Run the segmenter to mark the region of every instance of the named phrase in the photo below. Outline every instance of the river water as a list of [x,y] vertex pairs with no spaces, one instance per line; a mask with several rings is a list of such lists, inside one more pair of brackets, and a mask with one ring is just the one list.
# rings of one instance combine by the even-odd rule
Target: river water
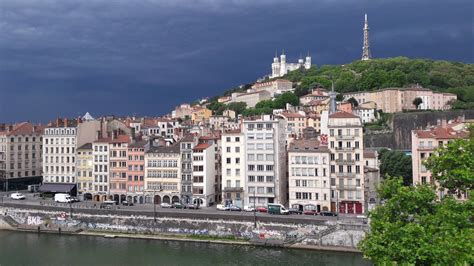
[[191,242],[149,240],[118,238],[113,239],[109,238],[90,236],[45,234],[5,231],[0,231],[0,266],[19,265],[135,265],[249,265],[371,265],[368,261],[364,260],[360,254],[335,252],[282,249],[237,245],[214,244]]

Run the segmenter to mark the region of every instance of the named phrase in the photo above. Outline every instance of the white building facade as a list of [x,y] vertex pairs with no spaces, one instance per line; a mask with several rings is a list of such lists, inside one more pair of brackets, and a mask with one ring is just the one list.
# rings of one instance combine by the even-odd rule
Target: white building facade
[[327,146],[320,145],[320,142],[316,140],[295,140],[290,145],[288,152],[289,168],[289,205],[300,210],[313,209],[318,212],[331,210],[331,194],[329,168],[330,151]]
[[244,204],[245,178],[245,162],[246,158],[244,149],[245,145],[245,139],[243,134],[240,129],[235,130],[231,130],[224,132],[221,139],[222,147],[222,184],[223,200],[226,204],[230,204],[238,206],[242,208]]
[[265,115],[259,118],[251,120],[244,120],[243,125],[243,130],[245,141],[245,154],[246,158],[245,165],[245,178],[246,178],[244,203],[254,204],[257,206],[267,206],[268,203],[274,203],[287,204],[286,196],[287,192],[286,163],[286,152],[285,127],[283,119],[275,119],[270,115]]
[[202,206],[209,206],[215,203],[215,195],[216,173],[216,144],[206,143],[200,143],[193,148],[193,189],[193,203]]
[[47,127],[44,132],[43,141],[43,156],[44,160],[43,165],[43,183],[63,183],[76,184],[76,140],[77,128],[75,124],[70,123],[66,120],[64,125],[59,127],[55,126]]

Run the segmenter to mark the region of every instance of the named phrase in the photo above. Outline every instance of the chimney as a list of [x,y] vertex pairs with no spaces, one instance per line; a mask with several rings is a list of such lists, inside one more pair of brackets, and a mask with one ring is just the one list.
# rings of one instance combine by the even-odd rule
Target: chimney
[[9,125],[8,128],[9,133],[10,132],[13,131],[13,125]]
[[66,118],[63,119],[64,127],[67,127],[68,119]]
[[60,121],[62,120],[58,117],[56,121],[56,127],[59,127],[60,125]]

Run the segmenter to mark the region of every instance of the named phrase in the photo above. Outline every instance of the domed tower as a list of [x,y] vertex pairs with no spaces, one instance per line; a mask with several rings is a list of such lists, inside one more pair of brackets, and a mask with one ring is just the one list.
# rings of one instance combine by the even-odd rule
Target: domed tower
[[309,53],[309,51],[307,56],[306,56],[304,65],[305,69],[310,69],[311,67],[311,57]]
[[280,76],[284,76],[287,72],[286,65],[286,55],[284,54],[284,50],[283,50],[281,55],[280,56]]

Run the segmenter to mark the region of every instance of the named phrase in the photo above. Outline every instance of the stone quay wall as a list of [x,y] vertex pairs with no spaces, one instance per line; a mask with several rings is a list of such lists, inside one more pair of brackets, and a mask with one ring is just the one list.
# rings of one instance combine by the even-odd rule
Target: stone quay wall
[[113,214],[106,214],[88,213],[79,209],[71,215],[67,210],[43,210],[26,207],[9,207],[1,206],[0,211],[0,225],[10,224],[2,228],[46,232],[62,232],[76,233],[80,231],[101,235],[126,234],[132,235],[163,236],[185,238],[229,239],[242,241],[247,240],[251,243],[278,243],[274,246],[288,247],[292,246],[349,251],[357,251],[357,245],[365,236],[368,226],[363,224],[345,224],[339,221],[329,221],[310,223],[306,222],[300,223],[280,221],[276,222],[259,220],[256,228],[253,221],[249,221],[245,219],[228,219],[181,217],[170,217],[161,215],[155,219],[153,216],[117,213]]

